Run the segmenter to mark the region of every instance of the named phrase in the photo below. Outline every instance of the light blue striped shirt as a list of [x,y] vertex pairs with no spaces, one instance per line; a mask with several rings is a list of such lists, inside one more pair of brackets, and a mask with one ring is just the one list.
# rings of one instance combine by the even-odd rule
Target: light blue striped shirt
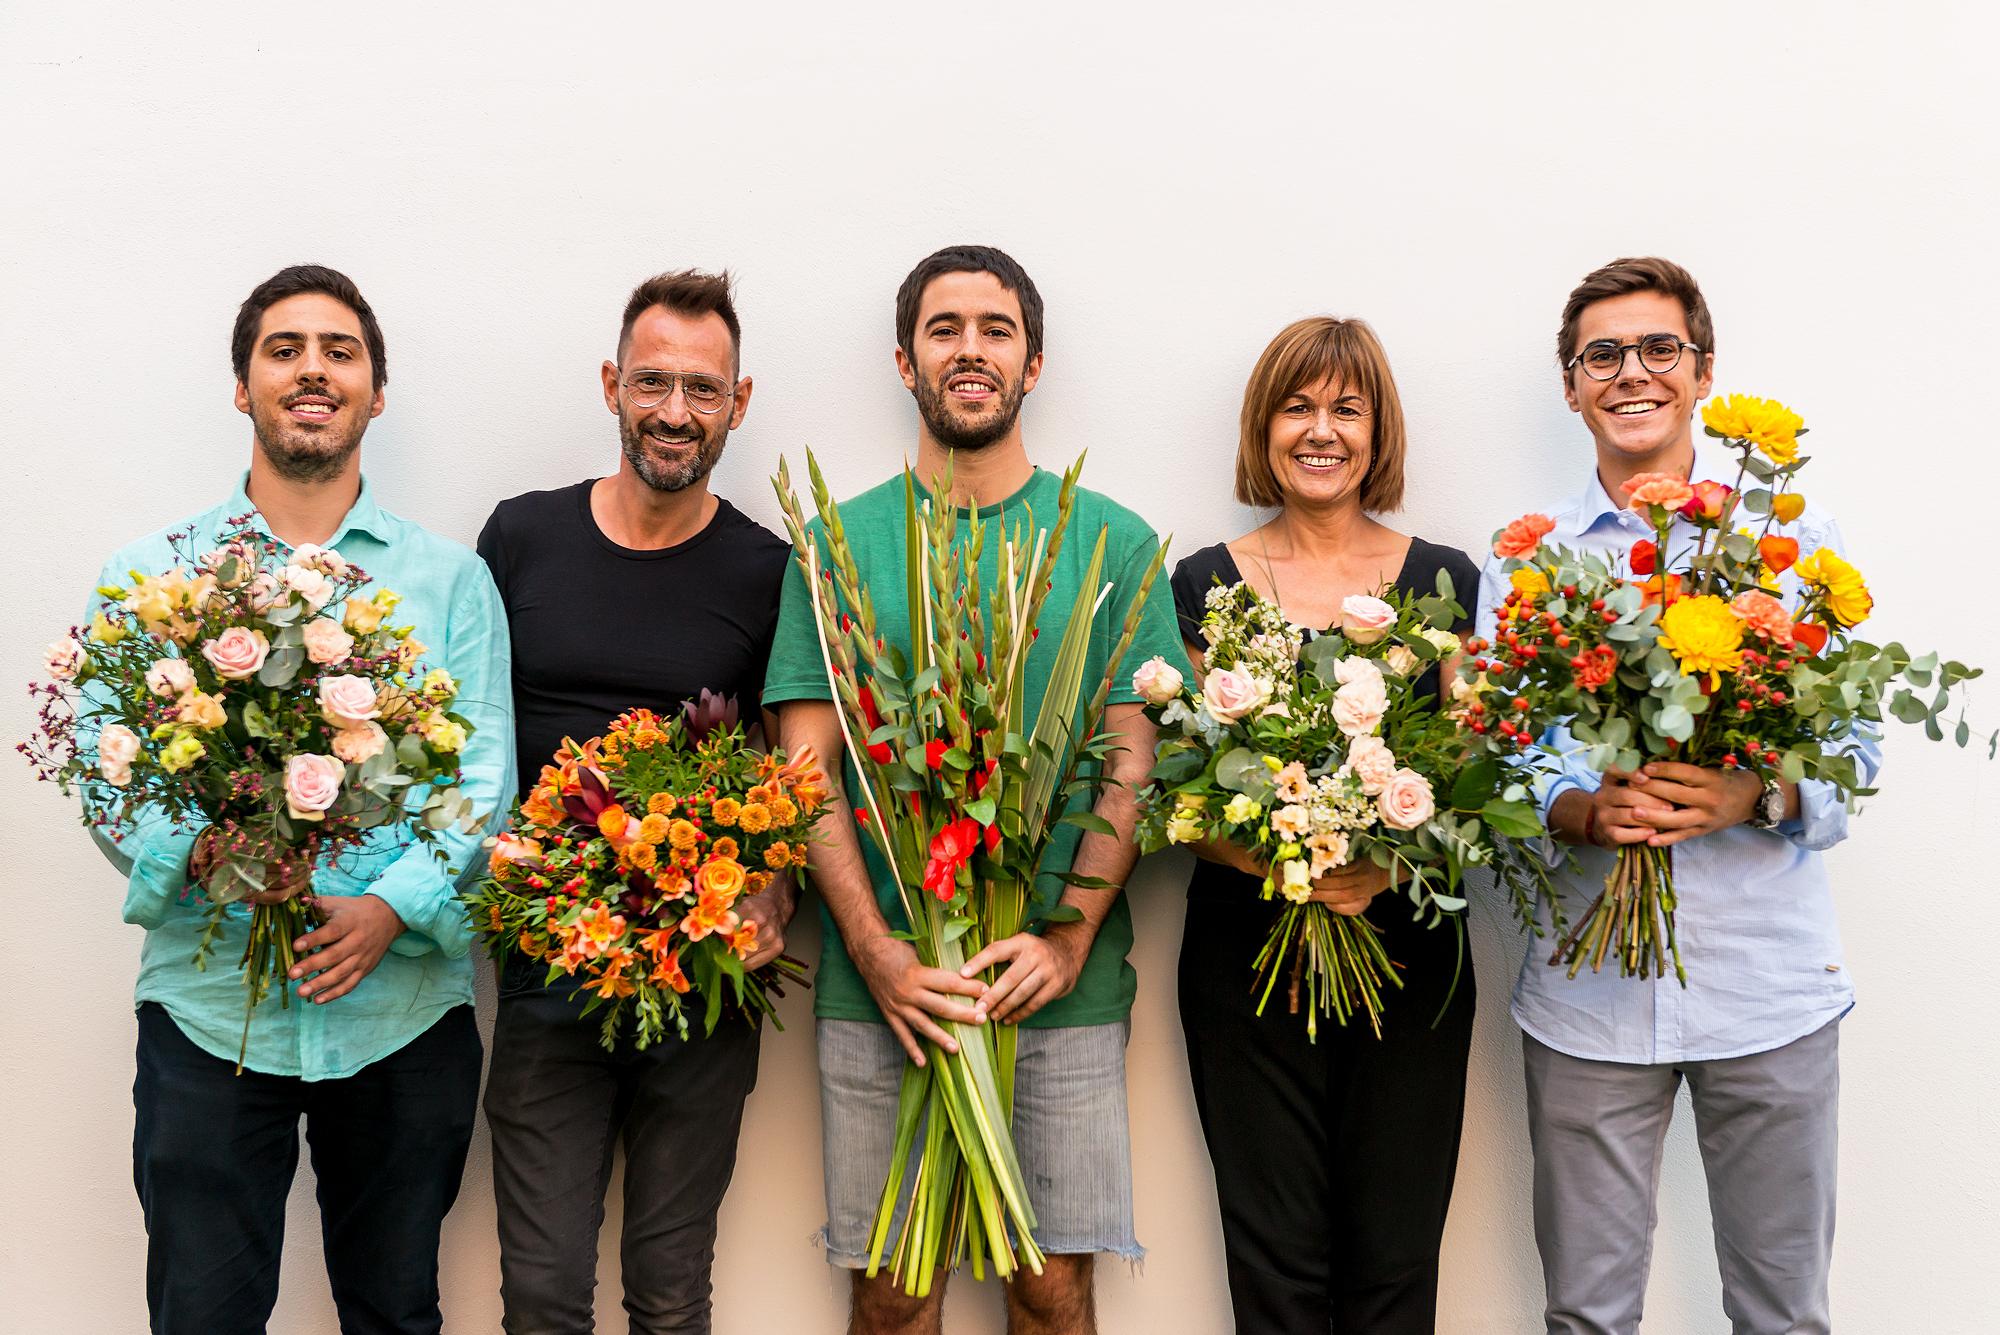
[[[1832,894],[1820,853],[1846,837],[1849,813],[1832,785],[1810,780],[1799,784],[1800,816],[1767,833],[1742,825],[1674,845],[1673,864],[1679,903],[1677,934],[1689,981],[1684,990],[1674,979],[1621,978],[1612,964],[1593,975],[1587,963],[1574,980],[1548,962],[1555,940],[1549,934],[1530,940],[1513,994],[1512,1014],[1524,1031],[1551,1048],[1586,1059],[1648,1064],[1725,1059],[1770,1050],[1812,1033],[1853,1006],[1853,989],[1844,965]],[[1550,516],[1556,525],[1544,542],[1610,558],[1617,569],[1634,542],[1655,536],[1646,519],[1612,501],[1593,468],[1581,493]],[[1608,849],[1575,848],[1577,871],[1556,870],[1555,885],[1572,924],[1601,890],[1615,856]],[[1570,754],[1557,775],[1537,783],[1544,818],[1557,797],[1573,788],[1594,793],[1602,779],[1578,754]],[[1510,587],[1498,558],[1489,558],[1482,572],[1476,633],[1491,639],[1500,605]],[[1833,520],[1809,506],[1797,521],[1772,531],[1799,539],[1801,557],[1823,545],[1842,550]],[[1698,440],[1692,478],[1737,484],[1734,454]],[[1879,767],[1879,749],[1872,738],[1851,744],[1867,787]],[[1676,518],[1667,553],[1676,556],[1693,547],[1695,528]],[[1565,729],[1554,729],[1542,740],[1562,751],[1576,751]],[[1784,597],[1796,595],[1796,576],[1786,573]]]
[[[452,1007],[472,1002],[471,930],[457,892],[480,868],[483,835],[449,830],[441,838],[449,863],[390,827],[332,864],[314,869],[313,893],[324,896],[374,894],[394,908],[406,926],[374,970],[349,992],[323,1005],[297,1001],[282,1009],[275,986],[253,1016],[245,1065],[259,1072],[315,1080],[346,1077],[408,1044]],[[462,757],[462,787],[491,830],[503,825],[515,788],[509,642],[505,613],[487,568],[475,553],[378,507],[366,483],[327,546],[367,573],[373,587],[392,589],[401,596],[394,623],[411,625],[428,650],[419,671],[441,666],[461,683],[456,708],[476,729]],[[209,1053],[235,1062],[242,1043],[246,994],[237,964],[247,941],[250,906],[235,904],[204,972],[190,966],[207,907],[187,885],[188,858],[199,826],[177,828],[162,814],[148,814],[115,843],[94,828],[99,846],[128,879],[123,918],[146,929],[135,1001],[160,1003],[189,1038]],[[193,528],[192,553],[212,549],[232,518],[247,515],[268,536],[269,528],[245,495],[246,480],[223,505],[123,548],[106,565],[99,584],[126,584],[131,570],[154,573],[177,563],[167,533]]]

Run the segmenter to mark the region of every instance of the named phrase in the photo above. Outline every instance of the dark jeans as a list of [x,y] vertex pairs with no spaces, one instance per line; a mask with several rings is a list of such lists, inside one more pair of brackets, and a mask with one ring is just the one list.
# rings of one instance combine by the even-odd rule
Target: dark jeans
[[1289,1014],[1282,978],[1262,1017],[1255,1015],[1252,962],[1281,906],[1259,901],[1251,878],[1229,871],[1242,882],[1192,890],[1179,972],[1181,1010],[1199,1116],[1212,1161],[1220,1203],[1232,1306],[1239,1335],[1428,1335],[1435,1330],[1439,1250],[1456,1166],[1475,999],[1469,945],[1450,1005],[1444,1006],[1458,956],[1457,936],[1450,921],[1430,930],[1411,922],[1408,901],[1395,891],[1384,892],[1368,916],[1384,937],[1390,958],[1405,966],[1402,989],[1385,988],[1382,1038],[1358,1015],[1344,1028],[1322,1017],[1316,1046],[1308,1041],[1304,1014]]
[[626,1036],[612,1052],[600,1046],[602,1013],[581,1016],[581,1001],[522,983],[518,961],[503,980],[485,1106],[491,1133],[502,1266],[503,1328],[510,1335],[582,1335],[593,1330],[597,1245],[615,1146],[622,1137],[626,1153],[621,1260],[626,1310],[632,1335],[710,1331],[711,1267],[719,1209],[734,1169],[743,1108],[756,1079],[759,1032],[737,1014],[725,1014],[712,1036],[702,1036],[697,998],[687,1042],[672,1034],[642,1052]]
[[156,1002],[139,1007],[134,1146],[135,1181],[148,1231],[147,1296],[155,1335],[259,1335],[276,1302],[287,1198],[295,1175],[302,1116],[317,1184],[326,1267],[343,1335],[433,1335],[441,1330],[436,1264],[441,1224],[458,1192],[476,1111],[482,1050],[471,1006],[456,1007],[404,1047],[347,1078],[316,1081],[257,1073],[199,1049]]

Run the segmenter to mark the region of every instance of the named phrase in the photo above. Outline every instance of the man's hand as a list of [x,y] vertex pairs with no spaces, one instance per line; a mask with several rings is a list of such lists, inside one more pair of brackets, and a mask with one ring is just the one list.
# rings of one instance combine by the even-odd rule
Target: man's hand
[[1008,965],[975,1007],[976,1015],[1016,1024],[1073,989],[1089,951],[1089,937],[1062,930],[1065,924],[1051,924],[1044,935],[1022,932],[990,944],[966,962],[960,971],[964,978],[975,981],[978,974],[1005,961]]
[[917,1067],[927,1065],[919,1034],[954,1054],[960,1045],[937,1023],[937,1017],[968,1024],[984,1023],[984,1015],[956,997],[980,998],[989,990],[984,983],[947,970],[923,966],[910,943],[882,934],[849,942],[850,956],[891,1029]]
[[1575,789],[1561,795],[1550,813],[1551,824],[1561,839],[1568,843],[1610,848],[1645,842],[1657,832],[1649,820],[1656,809],[1664,806],[1635,786],[1636,773],[1613,768],[1605,770],[1600,786],[1594,794]]
[[1341,915],[1354,916],[1366,911],[1374,897],[1391,886],[1390,872],[1370,861],[1348,864],[1314,879],[1309,901],[1323,904]]
[[391,943],[405,928],[400,916],[383,900],[369,893],[357,896],[328,896],[314,901],[326,923],[292,944],[300,960],[288,971],[291,980],[306,980],[298,989],[299,997],[323,1004],[348,993],[377,966]]
[[[1673,762],[1653,761],[1644,765],[1632,787],[1649,801],[1645,822],[1653,828],[1648,841],[1653,847],[1667,847],[1687,839],[1712,834],[1749,820],[1756,814],[1764,783],[1756,774],[1739,770],[1711,769]],[[1797,811],[1796,787],[1783,783],[1787,815]]]
[[[310,889],[310,864],[290,856],[262,864],[265,889],[244,896],[246,902],[259,905],[279,904]],[[214,826],[206,826],[197,836],[189,859],[189,880],[207,890],[215,870],[222,864],[215,847],[220,837]]]
[[762,893],[739,898],[734,907],[742,921],[756,924],[758,948],[754,953],[743,960],[745,971],[753,971],[775,960],[784,950],[786,928],[796,911],[797,900],[796,891],[789,883],[788,878],[780,878]]

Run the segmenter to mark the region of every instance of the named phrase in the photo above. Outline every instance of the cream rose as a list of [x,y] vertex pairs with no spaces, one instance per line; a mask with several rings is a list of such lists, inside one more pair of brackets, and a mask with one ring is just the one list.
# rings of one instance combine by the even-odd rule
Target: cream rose
[[1340,687],[1334,696],[1333,715],[1337,727],[1347,736],[1356,737],[1373,732],[1379,726],[1388,706],[1385,685],[1378,674],[1372,678],[1360,678]]
[[1397,618],[1396,609],[1381,599],[1366,595],[1350,595],[1342,602],[1340,622],[1342,632],[1352,642],[1361,645],[1371,645],[1385,637],[1395,625]]
[[288,812],[295,820],[322,821],[325,812],[337,799],[345,774],[345,764],[337,757],[306,753],[292,756],[286,763],[285,788]]
[[1427,627],[1420,631],[1421,636],[1439,650],[1440,655],[1447,657],[1460,651],[1462,644],[1459,636],[1449,630]]
[[355,725],[336,729],[331,745],[333,754],[342,761],[351,764],[361,764],[384,750],[389,742],[384,729],[373,720]]
[[333,581],[322,571],[314,567],[294,563],[286,565],[279,578],[284,587],[300,595],[310,611],[318,612],[331,597],[334,590]]
[[1412,831],[1428,821],[1435,813],[1434,797],[1429,781],[1413,770],[1403,768],[1397,770],[1377,798],[1378,811],[1384,824],[1395,829]]
[[302,631],[305,650],[311,661],[322,666],[333,666],[345,661],[352,652],[355,639],[332,618],[318,617],[307,623]]
[[1401,678],[1414,675],[1421,669],[1422,661],[1413,650],[1404,645],[1398,644],[1388,649],[1385,655],[1385,660],[1391,671]]
[[195,682],[191,668],[184,659],[177,657],[166,657],[155,661],[145,674],[145,682],[150,692],[165,697],[177,696],[194,688]]
[[1396,759],[1389,746],[1378,737],[1371,735],[1362,735],[1353,738],[1350,743],[1345,768],[1360,784],[1365,795],[1373,797],[1384,791],[1397,771]]
[[176,706],[175,720],[186,727],[202,730],[213,730],[223,727],[227,721],[226,712],[217,698],[202,691],[191,689],[180,696]]
[[86,652],[81,644],[71,635],[47,645],[44,659],[45,667],[52,679],[66,682],[74,680],[86,660]]
[[1158,655],[1145,662],[1133,675],[1133,688],[1147,704],[1163,706],[1179,695],[1184,683],[1182,673]]
[[322,717],[338,726],[355,725],[374,719],[379,712],[375,686],[367,678],[345,674],[336,674],[321,678],[318,688]]
[[1263,705],[1270,696],[1270,685],[1246,672],[1223,668],[1210,671],[1203,683],[1203,699],[1211,714],[1220,722],[1235,722]]
[[123,787],[129,784],[131,777],[130,765],[140,752],[140,741],[136,733],[124,725],[113,723],[104,726],[99,733],[97,745],[99,772],[105,780],[115,786]]
[[269,653],[269,642],[261,631],[240,627],[233,627],[201,645],[201,653],[224,679],[241,680],[255,676],[262,667]]

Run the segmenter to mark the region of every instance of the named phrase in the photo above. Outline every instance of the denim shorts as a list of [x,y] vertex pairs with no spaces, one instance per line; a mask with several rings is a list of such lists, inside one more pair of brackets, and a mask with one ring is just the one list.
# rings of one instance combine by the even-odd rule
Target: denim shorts
[[[1129,1022],[1089,1026],[1020,1029],[1017,1044],[1013,1137],[1037,1222],[1035,1239],[1046,1254],[1111,1253],[1134,1263],[1145,1255],[1135,1237],[1125,1066]],[[894,1147],[895,1119],[906,1054],[886,1024],[823,1019],[817,1022],[828,1221],[824,1236],[829,1263],[851,1269],[866,1268],[870,1239]],[[912,1183],[907,1173],[884,1257],[884,1274],[906,1208]]]

